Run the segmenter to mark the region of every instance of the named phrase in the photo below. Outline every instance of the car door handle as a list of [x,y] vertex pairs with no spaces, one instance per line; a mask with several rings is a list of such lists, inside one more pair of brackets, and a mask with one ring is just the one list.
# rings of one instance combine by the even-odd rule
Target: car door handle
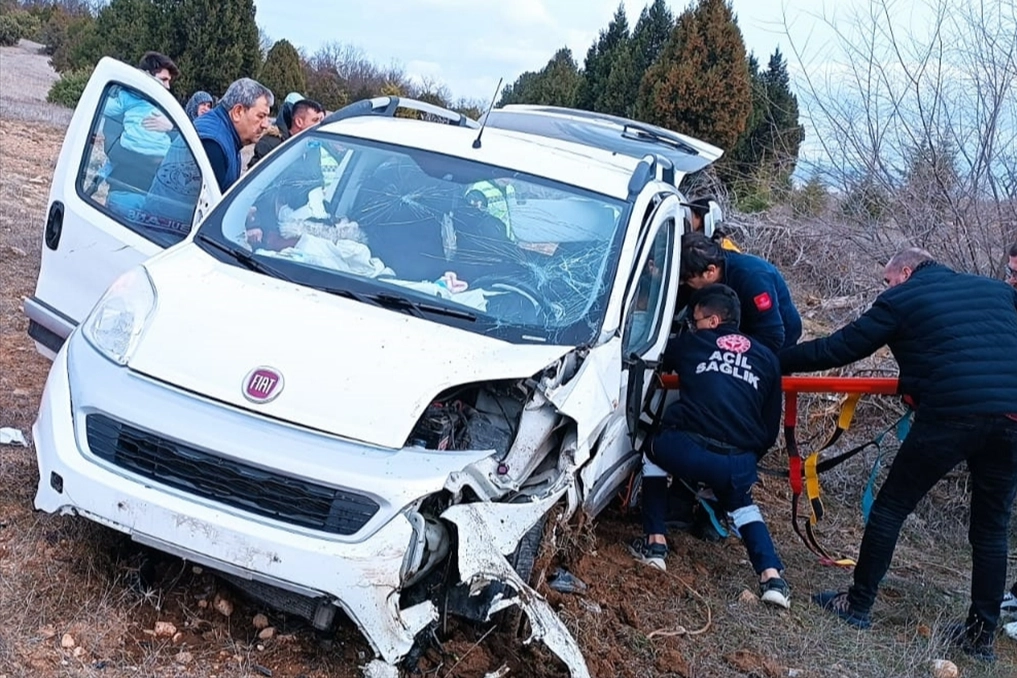
[[61,236],[64,217],[64,206],[62,202],[58,200],[52,203],[49,210],[44,235],[44,241],[47,247],[52,250],[57,250]]

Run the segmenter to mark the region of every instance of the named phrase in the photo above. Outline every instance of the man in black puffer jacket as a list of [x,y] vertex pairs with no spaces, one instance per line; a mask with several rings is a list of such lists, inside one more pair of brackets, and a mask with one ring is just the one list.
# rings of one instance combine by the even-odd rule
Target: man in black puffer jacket
[[860,549],[853,585],[848,591],[818,593],[813,600],[855,627],[867,628],[879,584],[888,569],[903,522],[934,484],[962,461],[967,461],[972,483],[969,538],[972,548],[971,604],[966,622],[951,628],[952,638],[968,653],[990,662],[994,657],[992,645],[1006,581],[1007,531],[1017,484],[1017,291],[997,280],[957,273],[938,263],[923,249],[906,249],[894,256],[885,268],[884,282],[889,286],[862,316],[830,336],[783,349],[779,355],[783,373],[829,369],[855,362],[888,344],[900,367],[899,391],[915,401],[915,423],[899,450],[873,506]]

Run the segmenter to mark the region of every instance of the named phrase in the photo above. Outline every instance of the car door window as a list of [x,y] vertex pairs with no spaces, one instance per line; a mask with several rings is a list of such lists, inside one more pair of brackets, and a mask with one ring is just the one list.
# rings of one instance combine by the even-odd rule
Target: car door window
[[624,355],[640,354],[647,350],[655,342],[662,319],[662,313],[669,288],[669,276],[671,252],[675,225],[673,219],[669,218],[660,227],[650,246],[649,255],[637,279],[636,292],[627,314],[624,338]]
[[170,115],[143,93],[119,84],[111,84],[105,90],[102,105],[97,112],[76,181],[76,188],[81,198],[127,228],[164,247],[181,241],[190,231],[202,183],[202,174],[192,152]]

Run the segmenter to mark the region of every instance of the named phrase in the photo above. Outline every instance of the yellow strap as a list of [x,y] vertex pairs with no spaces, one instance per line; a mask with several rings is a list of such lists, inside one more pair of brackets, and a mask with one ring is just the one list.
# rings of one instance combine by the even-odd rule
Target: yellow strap
[[849,394],[842,406],[837,425],[839,429],[846,431],[852,422],[856,407],[862,395],[860,392],[853,394]]
[[819,456],[818,452],[809,456],[806,460],[804,465],[805,483],[806,494],[813,509],[810,520],[814,525],[818,519],[822,517],[822,504],[820,500],[820,487],[817,466]]

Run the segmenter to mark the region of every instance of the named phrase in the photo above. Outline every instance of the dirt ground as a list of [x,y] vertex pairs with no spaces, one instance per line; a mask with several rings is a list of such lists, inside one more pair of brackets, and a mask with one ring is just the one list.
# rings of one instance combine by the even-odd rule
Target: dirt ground
[[[640,532],[637,520],[612,508],[593,525],[568,530],[555,553],[545,553],[538,564],[538,581],[563,562],[590,587],[581,595],[556,593],[542,583],[540,588],[581,644],[592,674],[597,678],[654,676],[766,678],[849,678],[929,676],[931,660],[950,656],[966,677],[1017,676],[1017,642],[1002,637],[997,643],[998,663],[989,668],[948,652],[937,631],[965,612],[970,558],[965,541],[965,476],[959,472],[948,478],[907,524],[869,632],[853,631],[809,604],[810,593],[848,583],[845,571],[819,565],[790,530],[787,483],[767,477],[756,492],[784,559],[794,594],[792,610],[783,612],[760,606],[742,545],[733,538],[711,545],[684,534],[673,535],[668,574],[635,564],[621,545]],[[298,621],[249,602],[209,573],[168,557],[147,554],[121,536],[80,519],[34,513],[32,505],[37,476],[32,447],[0,446],[0,678],[184,676],[207,677],[353,678],[372,653],[349,622],[331,634],[318,633]],[[2,93],[0,132],[0,424],[29,432],[49,367],[28,338],[20,300],[33,292],[50,180],[62,140],[61,112],[39,101],[45,94],[44,60],[24,48],[4,48],[0,54]],[[557,678],[567,675],[551,654],[505,626],[454,624],[439,629],[417,675],[476,678],[505,669],[500,675]],[[833,550],[853,555],[862,534],[857,502],[872,455],[867,454],[824,479],[828,515],[820,527],[821,539]],[[889,403],[873,402],[860,407],[857,420],[871,425],[887,420]],[[816,402],[809,411],[828,428],[832,426],[830,403]],[[775,451],[766,463],[780,465],[780,453]],[[25,67],[24,81],[13,71]]]

